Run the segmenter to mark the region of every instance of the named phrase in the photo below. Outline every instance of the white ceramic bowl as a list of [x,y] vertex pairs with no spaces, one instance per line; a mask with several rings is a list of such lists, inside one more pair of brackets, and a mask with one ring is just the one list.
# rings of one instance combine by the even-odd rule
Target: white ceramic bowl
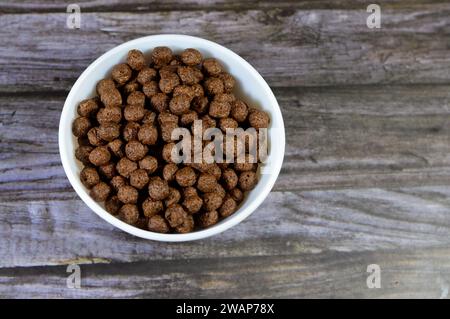
[[[285,146],[285,136],[283,118],[277,100],[268,85],[257,71],[247,62],[235,53],[220,45],[204,39],[183,35],[154,35],[140,38],[127,42],[108,51],[92,63],[81,75],[72,88],[65,102],[60,121],[59,130],[59,146],[62,163],[67,176],[71,184],[79,196],[95,213],[108,222],[124,231],[139,237],[159,241],[175,242],[195,240],[215,235],[239,223],[256,210],[270,192],[279,174],[283,161]],[[115,64],[125,61],[128,51],[132,49],[140,49],[147,57],[155,46],[168,46],[176,53],[190,47],[198,49],[204,56],[217,58],[236,79],[238,90],[234,93],[241,97],[251,105],[264,110],[270,114],[271,122],[268,132],[269,142],[269,151],[266,163],[261,168],[259,174],[259,180],[255,188],[249,192],[237,212],[209,228],[185,234],[163,234],[142,230],[125,223],[108,213],[101,204],[96,202],[89,196],[89,192],[80,181],[79,174],[82,168],[81,163],[75,159],[74,152],[77,146],[77,140],[72,134],[71,128],[73,120],[77,117],[77,105],[84,99],[94,97],[96,83],[108,75]]]

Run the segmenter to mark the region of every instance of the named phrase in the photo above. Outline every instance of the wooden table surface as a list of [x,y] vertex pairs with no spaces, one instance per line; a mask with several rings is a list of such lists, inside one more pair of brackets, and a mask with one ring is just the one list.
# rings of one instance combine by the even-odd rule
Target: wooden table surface
[[[450,21],[450,4],[445,1],[405,0],[381,1],[381,29],[369,29],[366,25],[368,1],[248,1],[196,0],[149,3],[141,0],[123,1],[87,0],[77,1],[81,8],[81,29],[73,30],[66,28],[66,1],[53,0],[0,2],[0,297],[177,297],[184,298],[207,297],[364,297],[421,297],[432,298],[447,297],[450,283]],[[268,82],[278,99],[285,120],[287,141],[284,165],[273,191],[256,212],[239,225],[217,236],[196,242],[168,244],[138,239],[116,229],[98,217],[77,197],[63,171],[58,152],[58,122],[65,98],[78,76],[98,56],[122,42],[143,36],[162,33],[180,33],[204,37],[232,49],[252,64]],[[81,264],[81,289],[69,289],[66,284],[67,264]],[[381,270],[381,288],[369,289],[366,283],[369,264],[378,264]]]

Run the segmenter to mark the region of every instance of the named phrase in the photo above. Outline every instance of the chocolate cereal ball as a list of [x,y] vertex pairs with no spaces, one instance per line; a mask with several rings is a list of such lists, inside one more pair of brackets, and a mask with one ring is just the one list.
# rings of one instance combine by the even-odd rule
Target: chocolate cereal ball
[[189,96],[185,94],[181,94],[175,96],[171,99],[169,104],[169,108],[172,113],[176,115],[181,115],[189,111],[190,106],[190,102],[191,100]]
[[181,114],[180,121],[181,125],[187,126],[187,125],[191,124],[196,120],[198,119],[198,113],[194,111],[189,111],[182,115]]
[[239,124],[238,123],[235,119],[227,117],[228,118],[221,118],[219,121],[219,127],[225,134],[227,131],[227,129],[234,129],[238,128]]
[[244,194],[243,193],[240,189],[236,187],[231,190],[230,193],[229,193],[232,198],[238,203],[242,202]]
[[225,102],[232,103],[237,100],[233,93],[221,93],[214,96],[214,100],[218,101],[219,102]]
[[198,221],[200,226],[204,228],[209,227],[217,223],[219,219],[219,215],[217,211],[215,209],[214,211],[210,211],[202,213],[199,217]]
[[116,192],[123,186],[127,185],[127,181],[124,177],[120,175],[116,175],[109,181],[110,185]]
[[198,69],[194,68],[195,67],[183,66],[179,66],[177,69],[177,73],[179,77],[183,84],[189,85],[193,85],[199,82],[203,79],[203,75],[198,73]]
[[137,169],[130,174],[130,185],[134,187],[139,190],[144,188],[148,183],[149,181],[149,177],[147,171],[143,169]]
[[102,146],[106,144],[106,142],[100,138],[99,134],[98,133],[98,127],[93,127],[88,131],[87,136],[89,143],[94,146]]
[[242,172],[239,177],[239,186],[241,190],[246,191],[253,189],[256,184],[257,180],[256,173],[252,171],[244,171],[246,172]]
[[270,119],[267,113],[259,110],[252,110],[248,116],[249,122],[251,126],[257,129],[263,128],[267,128],[269,125]]
[[135,188],[131,186],[125,185],[118,189],[117,195],[120,201],[125,204],[134,204],[137,202],[138,198],[138,192]]
[[194,214],[200,211],[201,207],[202,209],[203,202],[202,198],[197,195],[193,195],[191,196],[185,197],[184,202],[183,200],[183,205],[190,214]]
[[216,178],[213,175],[205,173],[201,173],[199,177],[197,183],[197,188],[202,192],[210,192],[214,191],[214,187],[216,186],[217,182]]
[[136,223],[139,219],[139,211],[137,206],[133,204],[125,204],[120,208],[119,213],[119,218],[123,221],[131,225]]
[[112,89],[103,93],[100,97],[101,101],[105,107],[120,107],[122,104],[122,98],[120,92],[116,89]]
[[225,189],[229,190],[233,189],[237,186],[238,182],[238,178],[239,179],[236,173],[233,169],[227,168],[229,169],[225,169],[222,173],[223,184],[225,188]]
[[206,112],[209,102],[207,97],[205,96],[198,96],[200,97],[195,97],[192,102],[192,107],[197,113],[202,114]]
[[218,194],[214,192],[209,192],[211,193],[206,193],[203,195],[204,207],[206,211],[210,211],[217,210],[222,204],[222,200],[223,198]]
[[146,217],[151,217],[163,211],[164,207],[162,201],[156,201],[150,198],[148,198],[142,203],[142,207],[143,213]]
[[175,173],[176,173],[178,169],[178,165],[177,165],[173,163],[169,163],[164,166],[162,174],[164,180],[169,181],[173,181],[175,177]]
[[200,64],[202,60],[202,56],[200,52],[197,50],[192,48],[188,48],[183,51],[180,56],[182,62],[187,65],[190,66],[198,65]]
[[187,95],[189,97],[189,101],[191,101],[195,96],[194,90],[192,86],[186,85],[182,84],[184,85],[178,85],[178,86],[174,88],[172,95],[175,96],[183,94]]
[[115,168],[115,164],[110,162],[109,163],[102,165],[99,167],[99,171],[102,177],[104,177],[104,179],[110,180],[115,176],[117,175],[117,172]]
[[90,120],[86,117],[79,117],[74,120],[74,121],[72,125],[72,133],[77,137],[81,137],[86,136],[88,132],[91,128],[92,126]]
[[158,131],[156,127],[152,124],[145,124],[140,127],[138,134],[138,139],[142,144],[147,145],[154,145],[157,143],[158,137]]
[[240,172],[245,171],[250,171],[254,169],[256,161],[253,156],[249,154],[245,154],[245,156],[242,161],[238,156],[237,162],[234,165],[235,170]]
[[139,161],[139,168],[147,171],[148,174],[152,174],[153,173],[157,170],[158,166],[158,161],[155,157],[148,155]]
[[194,187],[186,187],[184,188],[183,189],[183,197],[186,198],[192,196],[197,196],[198,194],[197,189]]
[[169,194],[169,187],[167,181],[163,180],[159,177],[154,177],[150,179],[148,187],[149,196],[153,199],[156,200],[164,200]]
[[244,101],[238,100],[237,100],[232,103],[231,104],[231,117],[235,119],[238,122],[243,122],[246,120],[248,113],[248,108]]
[[172,152],[175,147],[176,147],[175,143],[171,142],[172,143],[168,143],[163,146],[162,155],[163,159],[167,162],[170,163],[175,161],[172,158]]
[[194,96],[195,97],[201,97],[205,95],[204,92],[203,86],[201,84],[197,83],[191,86],[193,90]]
[[144,107],[145,103],[145,96],[143,92],[139,91],[135,91],[131,93],[130,93],[127,98],[127,103],[130,105],[134,105]]
[[181,187],[185,187],[192,186],[196,183],[196,175],[194,170],[190,167],[185,167],[178,170],[175,175],[175,178],[177,182]]
[[226,72],[224,72],[218,75],[218,77],[223,81],[224,87],[224,91],[227,92],[232,92],[233,89],[235,85],[235,80],[233,76]]
[[231,107],[230,103],[226,102],[223,102],[213,101],[210,103],[209,114],[210,116],[216,118],[224,118],[228,117],[230,113]]
[[151,231],[161,233],[166,233],[170,230],[168,225],[165,219],[159,215],[156,215],[149,218],[148,225],[148,229]]
[[109,162],[111,158],[111,155],[106,147],[102,146],[100,146],[95,148],[90,152],[89,157],[90,162],[96,166],[100,166],[105,164]]
[[77,108],[77,111],[80,116],[84,117],[88,117],[94,114],[98,111],[99,108],[98,101],[95,97],[90,99],[86,99],[80,102]]
[[213,95],[215,95],[220,94],[224,92],[224,87],[223,82],[221,79],[214,77],[210,77],[212,78],[208,78],[204,83],[205,88],[208,94]]
[[112,70],[111,75],[115,82],[119,84],[120,85],[122,85],[129,81],[131,77],[132,73],[132,72],[129,66],[125,63],[115,65]]
[[152,52],[151,58],[155,65],[157,65],[162,66],[167,64],[171,61],[173,56],[172,51],[170,48],[162,46],[158,47],[155,47]]
[[203,61],[203,67],[206,72],[211,76],[218,76],[223,70],[222,66],[216,59],[212,58],[208,58]]
[[127,64],[134,70],[141,70],[146,64],[145,58],[142,52],[134,49],[129,51],[127,57]]
[[145,109],[143,105],[127,105],[124,109],[124,116],[127,121],[132,121],[136,122],[139,121],[144,117],[145,113]]
[[116,168],[119,174],[126,178],[129,178],[130,174],[135,170],[137,169],[137,164],[134,162],[125,157],[122,157],[118,162],[116,166]]
[[140,86],[140,84],[135,80],[133,80],[127,83],[123,86],[123,93],[125,93],[127,95],[131,94],[131,93],[139,90]]
[[174,204],[166,209],[165,213],[165,217],[171,227],[175,227],[180,226],[188,215],[181,205],[177,204]]
[[80,179],[83,184],[86,188],[92,188],[92,187],[100,182],[100,177],[96,169],[92,167],[85,167],[80,173]]
[[150,101],[153,108],[153,109],[159,113],[166,111],[168,107],[169,103],[169,97],[164,93],[157,93],[152,96]]
[[100,138],[105,141],[110,142],[114,140],[120,136],[120,125],[115,123],[104,123],[98,127],[97,133]]
[[215,187],[213,192],[220,196],[222,199],[226,196],[226,192],[222,185],[218,183],[217,183]]
[[169,194],[167,198],[164,201],[165,206],[168,207],[179,202],[181,198],[181,194],[179,190],[175,188],[171,187],[169,187]]
[[137,139],[138,133],[140,129],[140,125],[136,122],[128,122],[124,127],[122,132],[122,136],[124,140],[128,142],[132,140]]
[[97,83],[96,90],[98,95],[100,96],[109,91],[116,89],[116,87],[114,81],[110,79],[102,79]]
[[219,207],[219,212],[222,217],[227,217],[234,213],[237,209],[237,204],[235,200],[230,196],[226,196],[224,199],[222,204],[220,208]]
[[117,215],[118,214],[120,209],[122,206],[122,204],[116,195],[112,195],[114,196],[110,196],[105,202],[105,208],[109,213],[113,215]]
[[103,124],[111,122],[112,123],[118,123],[121,121],[122,117],[122,111],[120,107],[117,106],[113,107],[102,108],[98,111],[97,116],[97,120],[99,124]]
[[75,155],[76,159],[77,159],[85,165],[86,165],[90,164],[89,155],[93,148],[92,146],[79,146],[75,151]]
[[147,67],[145,67],[138,73],[137,80],[141,85],[145,85],[144,84],[154,80],[157,78],[157,72],[155,69]]
[[151,111],[147,109],[146,108],[143,119],[141,120],[142,124],[148,124],[155,125],[156,123],[156,113]]
[[193,217],[188,215],[183,221],[182,224],[174,228],[177,233],[188,233],[194,230],[194,221]]
[[106,200],[108,197],[111,191],[111,189],[109,185],[108,185],[104,182],[99,182],[99,183],[92,187],[90,191],[90,195],[94,200],[98,202],[102,202]]
[[180,80],[177,74],[172,72],[168,72],[163,76],[161,76],[161,78],[159,82],[159,88],[162,92],[167,94],[171,93],[174,89],[174,88],[180,84]]
[[145,154],[146,155],[148,151],[148,147],[139,142],[134,140],[131,140],[133,141],[128,142],[125,147],[125,153],[128,158],[133,161],[138,161],[144,158]]
[[159,85],[158,82],[154,81],[151,81],[147,82],[143,85],[142,90],[146,97],[150,98],[157,94],[158,93],[160,93]]
[[107,146],[109,150],[114,156],[119,157],[119,158],[124,156],[123,147],[123,143],[121,139],[116,139],[110,142],[109,142]]

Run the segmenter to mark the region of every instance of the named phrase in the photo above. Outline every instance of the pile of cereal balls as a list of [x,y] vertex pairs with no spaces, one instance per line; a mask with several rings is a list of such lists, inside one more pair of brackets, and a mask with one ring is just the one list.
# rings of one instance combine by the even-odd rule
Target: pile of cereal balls
[[156,47],[151,54],[151,63],[147,62],[142,52],[135,50],[129,51],[126,62],[117,65],[112,69],[111,76],[98,82],[96,89],[98,96],[81,102],[77,110],[79,116],[73,121],[72,132],[78,139],[78,146],[74,156],[85,165],[80,174],[81,181],[90,191],[90,197],[99,202],[103,202],[107,211],[127,223],[143,229],[161,233],[185,233],[214,225],[221,219],[234,213],[244,197],[244,193],[252,189],[257,182],[258,161],[231,164],[225,163],[175,164],[171,159],[170,153],[175,144],[171,137],[172,130],[179,127],[191,129],[194,121],[201,120],[204,128],[217,127],[224,131],[228,128],[268,128],[269,116],[264,112],[247,106],[245,102],[236,98],[232,93],[235,83],[234,77],[225,71],[219,61],[213,58],[204,59],[198,50],[190,48],[175,56],[169,47]]

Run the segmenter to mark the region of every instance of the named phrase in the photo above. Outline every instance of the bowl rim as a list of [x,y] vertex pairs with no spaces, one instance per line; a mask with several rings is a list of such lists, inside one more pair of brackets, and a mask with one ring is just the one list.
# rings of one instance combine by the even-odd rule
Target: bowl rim
[[[90,64],[78,78],[72,87],[64,103],[59,123],[58,143],[61,160],[65,173],[68,178],[71,185],[75,191],[87,206],[103,219],[114,226],[132,235],[146,239],[165,242],[180,242],[198,240],[220,233],[238,224],[255,211],[265,199],[268,195],[273,187],[280,172],[284,158],[285,146],[285,132],[284,123],[280,107],[272,91],[269,86],[256,69],[252,66],[244,59],[231,50],[215,42],[198,37],[179,34],[160,34],[141,37],[123,43],[114,47],[103,54]],[[81,85],[90,74],[93,69],[104,60],[121,52],[124,48],[132,46],[144,41],[155,40],[159,40],[176,43],[176,40],[181,38],[187,39],[196,42],[203,42],[213,49],[225,51],[240,63],[242,67],[254,77],[264,89],[265,93],[269,98],[269,103],[274,108],[271,112],[271,117],[277,117],[277,121],[281,124],[277,129],[277,152],[275,152],[271,168],[269,179],[255,199],[250,202],[245,209],[224,219],[221,223],[212,226],[205,229],[183,234],[163,234],[140,229],[130,225],[120,220],[109,213],[91,198],[87,192],[81,187],[81,183],[77,175],[72,169],[70,163],[70,159],[65,155],[68,151],[68,147],[64,141],[68,139],[67,135],[73,133],[64,126],[64,121],[66,117],[71,116],[69,112],[69,105],[74,103],[75,94]]]

